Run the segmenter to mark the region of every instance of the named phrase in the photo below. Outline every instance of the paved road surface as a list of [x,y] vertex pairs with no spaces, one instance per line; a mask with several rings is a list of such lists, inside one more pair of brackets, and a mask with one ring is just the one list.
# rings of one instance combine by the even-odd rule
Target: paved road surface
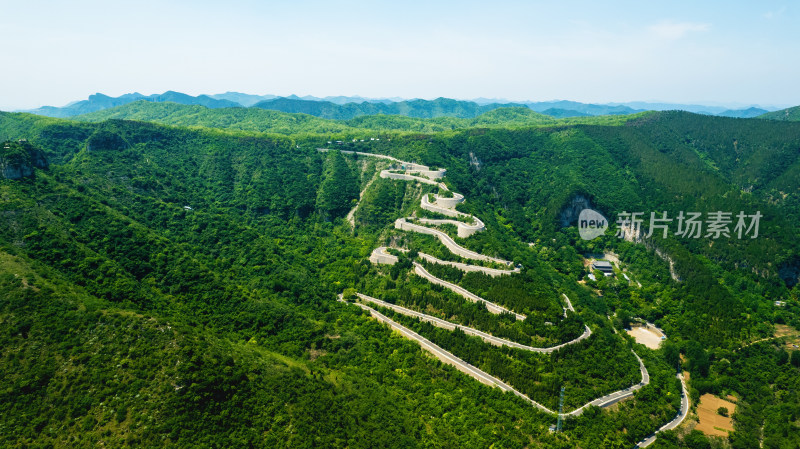
[[392,310],[398,313],[416,318],[422,321],[429,322],[435,326],[449,330],[454,330],[458,328],[466,334],[478,337],[491,344],[498,346],[507,346],[538,353],[551,353],[565,346],[577,343],[591,335],[591,330],[586,326],[584,333],[580,336],[573,340],[556,346],[544,348],[532,347],[494,336],[485,332],[469,327],[455,324],[439,318],[419,312],[372,297],[360,293],[356,293],[361,300],[375,304]]
[[465,272],[481,272],[490,276],[496,277],[497,276],[508,275],[521,272],[521,268],[517,267],[512,270],[507,270],[485,267],[477,265],[473,265],[462,263],[442,260],[428,254],[420,252],[419,257],[431,263],[451,266]]
[[440,219],[418,218],[419,223],[437,226],[438,225],[452,225],[457,227],[457,236],[460,238],[467,238],[476,233],[485,230],[485,224],[475,217],[473,217],[475,223],[469,224],[460,221],[448,219]]
[[[439,213],[447,216],[454,217],[471,217],[475,218],[474,216],[461,212],[457,211],[453,208],[449,208],[438,205],[430,202],[427,195],[422,195],[420,204],[421,208],[433,212]],[[459,197],[463,199],[463,196]]]
[[485,304],[488,311],[495,314],[507,313],[511,313],[520,321],[525,320],[525,315],[513,312],[499,305],[482,298],[457,285],[438,278],[430,274],[422,265],[417,262],[413,262],[415,269],[415,273],[431,282],[432,283],[443,286],[453,291],[467,299],[473,302],[479,302]]
[[[466,374],[487,385],[500,388],[501,390],[511,392],[548,414],[556,415],[556,412],[529,398],[504,382],[471,365],[407,328],[394,321],[367,305],[359,303],[354,304],[370,312],[373,317],[387,324],[405,337],[417,341],[421,347],[431,353],[444,363],[450,364]],[[639,362],[642,375],[642,382],[628,388],[620,390],[596,399],[568,413],[561,414],[565,416],[578,416],[588,407],[594,405],[600,407],[606,407],[633,395],[636,390],[649,383],[649,375],[640,358],[633,352]],[[343,301],[340,294],[340,301]]]
[[636,444],[635,448],[643,448],[652,444],[657,438],[657,433],[667,430],[671,430],[679,426],[684,421],[688,414],[690,405],[688,392],[686,384],[682,374],[679,373],[675,376],[680,380],[682,389],[681,394],[681,405],[677,416],[671,421],[660,428],[653,434]]
[[395,322],[371,307],[358,303],[354,303],[358,306],[370,312],[373,317],[385,323],[405,337],[418,342],[422,348],[431,353],[442,362],[453,366],[468,375],[485,384],[493,387],[497,387],[506,392],[511,392],[527,401],[537,408],[546,413],[554,415],[557,413],[530,399],[526,396],[504,382],[467,363],[416,333],[405,327]]
[[475,260],[490,261],[509,266],[513,264],[510,261],[483,255],[474,251],[469,250],[456,243],[449,235],[439,230],[412,223],[403,218],[398,218],[395,222],[395,228],[400,230],[411,231],[435,236],[453,253],[462,257]]
[[575,310],[570,300],[567,296],[567,295],[562,293],[563,298],[564,297],[567,307],[567,309],[573,312],[575,312]]

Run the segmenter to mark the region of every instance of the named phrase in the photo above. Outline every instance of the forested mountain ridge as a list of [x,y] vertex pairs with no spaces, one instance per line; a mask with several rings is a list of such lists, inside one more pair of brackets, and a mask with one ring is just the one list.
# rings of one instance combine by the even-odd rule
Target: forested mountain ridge
[[[536,240],[536,229],[553,229],[559,209],[577,193],[586,194],[612,220],[621,211],[644,211],[649,219],[649,212],[667,210],[672,218],[681,210],[760,210],[765,216],[763,232],[757,240],[726,239],[724,245],[710,245],[708,240],[651,240],[650,244],[674,249],[685,277],[698,273],[698,261],[683,260],[684,251],[703,254],[733,270],[738,266],[745,270],[767,273],[775,281],[779,280],[779,266],[794,267],[786,271],[795,273],[797,264],[796,231],[790,223],[797,214],[797,187],[793,178],[781,174],[798,169],[796,160],[787,166],[776,166],[768,159],[759,165],[755,159],[746,167],[758,170],[775,169],[766,179],[783,179],[783,183],[744,193],[739,185],[730,181],[737,170],[726,171],[722,174],[705,166],[696,149],[685,143],[685,136],[680,128],[682,121],[696,119],[701,125],[694,131],[695,145],[717,157],[728,153],[713,141],[715,129],[723,130],[726,123],[736,125],[738,120],[707,117],[684,113],[660,113],[643,117],[639,122],[620,127],[579,126],[569,132],[506,130],[466,132],[455,138],[431,142],[428,155],[447,155],[436,163],[449,167],[448,174],[466,195],[483,199],[484,204],[494,203],[490,197],[501,198],[503,222],[529,241]],[[758,127],[761,121],[754,121],[753,141],[742,138],[742,158],[764,151],[749,146],[761,144],[759,131],[786,140],[788,149],[798,141],[798,126],[788,127],[776,134],[775,126]],[[707,332],[707,328],[688,318],[684,325],[694,327],[697,338],[723,338]],[[776,210],[772,193],[777,188],[787,194]],[[735,310],[724,305],[725,301],[712,300],[703,307],[716,303],[723,314]],[[764,296],[788,296],[789,292],[779,289]],[[786,285],[794,286],[797,278],[792,275],[785,278]],[[722,121],[711,127],[702,126],[703,121]],[[728,322],[728,331],[738,332],[732,322]],[[670,128],[680,132],[676,136],[668,137]],[[706,297],[708,293],[698,289],[695,294]]]
[[[383,372],[392,378],[393,360],[405,360],[403,378],[432,391],[422,397],[431,407],[426,412],[437,415],[433,391],[449,396],[465,389],[491,394],[502,414],[515,409],[522,414],[531,413],[498,394],[459,380],[462,386],[445,381],[442,368],[417,356],[409,343],[389,338],[388,332],[344,309],[342,314],[334,302],[334,282],[347,282],[348,275],[331,275],[322,280],[316,265],[345,267],[356,276],[364,267],[349,265],[358,244],[341,244],[331,227],[300,220],[314,208],[323,163],[316,151],[299,151],[295,158],[290,140],[244,139],[132,123],[72,127],[63,125],[32,140],[51,143],[50,153],[54,160],[70,160],[25,182],[3,182],[2,189],[2,295],[0,314],[6,330],[2,334],[3,410],[0,438],[5,446],[32,443],[78,446],[98,444],[242,447],[252,445],[303,447],[321,444],[326,446],[407,446],[408,438],[400,434],[420,427],[414,414],[429,407],[421,402],[397,407],[405,390],[365,378],[363,372]],[[434,433],[445,432],[432,439],[452,439],[453,425],[428,427]],[[465,444],[487,441],[475,434],[460,439]],[[340,324],[318,322],[332,312]],[[337,361],[310,361],[330,352]],[[421,380],[432,374],[445,384]],[[338,255],[329,249],[337,247],[351,256]],[[73,139],[79,146],[63,145]]]
[[623,105],[609,105],[589,104],[572,101],[560,100],[562,101],[529,102],[525,104],[534,111],[545,113],[545,111],[552,109],[556,112],[561,111],[568,111],[573,113],[584,114],[593,116],[602,115],[626,115],[644,111],[646,109],[636,109]]
[[171,103],[156,103],[142,101],[75,117],[77,121],[99,122],[111,119],[140,120],[179,126],[193,126],[294,135],[309,134],[326,135],[335,140],[369,137],[374,137],[376,132],[435,133],[482,126],[489,127],[524,127],[582,123],[609,124],[620,124],[635,116],[592,116],[557,119],[538,113],[524,107],[504,107],[490,110],[474,118],[441,117],[424,119],[397,115],[366,115],[347,120],[329,120],[302,113],[289,113],[256,108],[211,109],[195,105],[182,105]]
[[556,118],[592,116],[628,115],[646,111],[682,110],[709,115],[748,118],[764,114],[767,110],[753,106],[743,109],[731,109],[715,106],[639,102],[603,104],[584,103],[566,100],[513,102],[486,99],[458,100],[441,97],[433,100],[392,98],[372,99],[356,96],[332,96],[321,98],[308,95],[302,97],[296,96],[256,95],[234,92],[219,94],[193,96],[173,91],[168,91],[162,94],[143,95],[137,92],[112,97],[99,93],[90,96],[87,100],[75,101],[63,107],[44,106],[36,109],[20,111],[53,117],[66,118],[99,111],[143,100],[155,102],[171,102],[187,105],[199,105],[211,108],[255,107],[292,113],[304,113],[318,117],[339,120],[347,120],[357,117],[380,114],[422,118],[448,117],[473,118],[483,113],[497,108],[522,107]]
[[759,116],[764,114],[768,112],[767,110],[759,108],[753,107],[749,107],[751,108],[736,110],[727,110],[715,115],[723,117],[746,118],[751,118]]
[[757,117],[764,119],[787,121],[800,121],[800,106],[796,106],[794,107],[788,108],[763,114]]
[[278,98],[257,103],[253,107],[293,113],[303,113],[327,119],[346,120],[366,115],[399,115],[417,118],[453,117],[462,118],[473,118],[485,112],[502,107],[516,107],[520,104],[494,104],[478,105],[477,103],[443,98],[438,98],[434,100],[413,100],[390,103],[348,103],[341,105],[325,101],[311,101],[296,99]]
[[[532,306],[557,291],[567,292],[596,336],[590,343],[607,352],[624,343],[607,317],[642,316],[668,331],[668,345],[654,352],[637,345],[652,375],[651,385],[614,410],[591,409],[556,435],[546,431],[553,419],[432,361],[417,348],[334,299],[343,288],[358,288],[431,304],[460,304],[401,269],[381,270],[364,261],[375,245],[400,236],[379,231],[397,218],[414,213],[421,190],[401,182],[377,178],[366,191],[353,229],[341,218],[375,174],[371,162],[349,155],[317,153],[337,133],[267,135],[236,131],[236,118],[215,125],[226,130],[178,128],[120,120],[84,124],[5,112],[0,115],[0,135],[24,139],[45,152],[52,164],[29,179],[0,181],[2,266],[2,364],[10,375],[3,378],[2,440],[6,445],[45,444],[84,446],[107,444],[194,446],[376,447],[528,445],[532,442],[550,447],[628,447],[673,416],[678,392],[673,369],[680,351],[692,376],[692,393],[733,393],[742,399],[734,447],[747,447],[759,439],[792,446],[798,425],[781,418],[797,412],[797,356],[767,341],[736,352],[741,344],[770,336],[776,323],[798,326],[797,289],[782,281],[776,267],[797,254],[796,214],[796,124],[706,117],[680,113],[649,113],[608,126],[566,124],[508,129],[477,128],[439,133],[384,133],[380,141],[348,142],[339,148],[381,153],[446,168],[448,185],[470,198],[460,209],[482,218],[488,230],[463,242],[464,246],[521,263],[532,291],[525,295],[508,288]],[[560,228],[555,217],[575,194],[585,194],[610,218],[622,210],[763,210],[762,237],[751,242],[670,239],[633,244],[608,237],[584,243],[573,228]],[[643,288],[607,278],[583,287],[582,254],[611,249],[618,253]],[[536,373],[548,387],[603,362],[567,351],[556,356],[563,369]],[[451,343],[489,364],[504,360],[497,351],[456,334]],[[647,248],[651,244],[673,257],[682,282],[670,281],[669,265]],[[490,292],[499,288],[486,279],[471,276],[458,280],[474,290]],[[670,433],[659,437],[657,447],[684,447],[687,442]],[[437,251],[438,245],[423,238],[409,243]],[[479,317],[478,311],[463,307],[451,312]],[[526,116],[516,109],[497,109],[495,113]],[[570,388],[568,402],[588,393]],[[776,297],[787,301],[787,307],[773,307]]]

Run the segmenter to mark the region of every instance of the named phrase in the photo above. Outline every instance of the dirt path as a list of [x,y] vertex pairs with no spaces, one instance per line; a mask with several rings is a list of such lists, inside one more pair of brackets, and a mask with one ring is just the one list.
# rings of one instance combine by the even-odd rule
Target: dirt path
[[355,206],[350,210],[346,216],[346,220],[350,223],[353,228],[354,226],[354,215],[356,211],[360,205],[364,195],[366,191],[378,177],[375,173],[372,178],[368,182],[360,193],[359,195],[359,199]]

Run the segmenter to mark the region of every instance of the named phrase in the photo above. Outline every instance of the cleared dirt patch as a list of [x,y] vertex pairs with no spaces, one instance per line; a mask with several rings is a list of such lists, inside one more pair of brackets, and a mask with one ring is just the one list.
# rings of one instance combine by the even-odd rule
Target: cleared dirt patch
[[[732,416],[736,408],[736,404],[711,394],[705,394],[701,396],[697,411],[699,422],[695,429],[699,430],[708,435],[724,437],[728,437],[728,433],[733,431]],[[718,413],[719,407],[725,407],[728,411],[728,417],[723,416]]]
[[785,346],[787,350],[796,350],[800,349],[800,331],[797,330],[790,326],[781,324],[775,324],[775,337],[787,337],[785,340]]
[[657,333],[649,328],[641,327],[633,327],[632,329],[625,331],[630,335],[636,340],[636,342],[644,345],[651,349],[658,349],[661,344],[661,336]]
[[327,352],[323,350],[313,349],[309,349],[309,358],[312,362],[313,361],[319,357],[327,354]]
[[616,265],[616,266],[619,270],[620,261],[619,260],[619,256],[616,254],[612,252],[606,252],[608,253],[604,253],[604,258]]

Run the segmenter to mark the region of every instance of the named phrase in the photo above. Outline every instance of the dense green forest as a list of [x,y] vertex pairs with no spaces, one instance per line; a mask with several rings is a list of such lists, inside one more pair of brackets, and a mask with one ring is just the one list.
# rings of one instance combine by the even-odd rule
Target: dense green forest
[[[342,122],[251,108],[219,109],[139,101],[71,121],[0,112],[0,138],[12,140],[3,154],[14,166],[25,157],[19,138],[49,161],[20,179],[0,179],[0,396],[0,442],[6,447],[166,446],[190,447],[631,447],[676,415],[680,400],[675,371],[679,364],[691,374],[690,394],[732,394],[740,399],[729,444],[732,448],[797,446],[800,353],[783,339],[771,339],[777,326],[800,329],[797,280],[800,272],[800,240],[795,224],[800,215],[800,123],[714,117],[677,112],[556,120],[512,108],[499,108],[472,119],[366,116]],[[341,149],[379,153],[447,169],[446,185],[468,198],[458,209],[481,218],[487,230],[457,242],[470,249],[510,260],[524,267],[521,274],[499,279],[426,264],[434,274],[531,316],[520,324],[492,315],[411,273],[409,261],[389,268],[370,264],[367,257],[378,244],[394,243],[455,261],[434,238],[393,230],[393,220],[419,210],[419,196],[433,188],[376,177],[380,164],[363,157],[316,150],[331,140],[342,140]],[[567,409],[640,380],[631,347],[643,358],[652,381],[631,398],[605,410],[594,407],[566,422],[562,434],[547,431],[556,420],[514,396],[486,386],[433,358],[356,307],[335,301],[344,289],[353,289],[526,343],[550,344],[571,340],[588,324],[594,336],[549,356],[495,348],[462,333],[449,333],[401,316],[394,318],[464,359],[504,379],[548,406],[557,406],[559,387],[567,386]],[[757,239],[653,237],[630,243],[611,235],[584,242],[573,225],[560,224],[577,198],[584,198],[612,221],[622,212],[725,211],[763,214]],[[583,255],[614,252],[635,282],[618,277],[587,281]],[[622,332],[621,326],[635,316],[657,324],[670,336],[659,350],[646,349]],[[724,443],[681,428],[661,434],[653,447],[708,447]],[[570,297],[578,313],[561,316],[561,293]],[[351,226],[344,218],[368,183]]]

